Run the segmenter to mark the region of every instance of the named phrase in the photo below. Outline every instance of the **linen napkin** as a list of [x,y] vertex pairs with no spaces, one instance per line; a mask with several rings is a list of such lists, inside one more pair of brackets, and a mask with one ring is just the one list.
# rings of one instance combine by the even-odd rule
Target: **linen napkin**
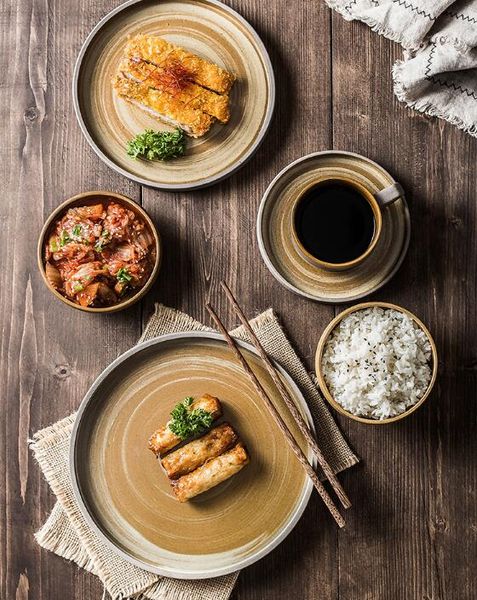
[[360,19],[378,33],[401,44],[405,50],[403,60],[397,61],[393,67],[394,90],[397,97],[411,108],[446,120],[477,138],[477,0],[326,0],[328,5],[339,12],[347,20]]
[[[69,469],[69,443],[75,416],[74,414],[36,433],[29,443],[34,455],[57,500],[53,509],[42,528],[36,534],[36,540],[42,547],[76,563],[100,578],[106,590],[114,600],[122,600],[133,596],[137,600],[225,600],[229,597],[239,573],[206,580],[190,581],[159,577],[132,565],[112,552],[90,528],[84,519],[74,498]],[[287,339],[274,313],[269,309],[250,322],[268,354],[284,367],[299,386],[307,401],[313,416],[320,446],[335,473],[354,465],[358,460],[345,441],[312,380]],[[210,329],[180,311],[158,304],[140,340],[145,340],[169,333]],[[247,341],[246,332],[240,327],[231,333],[235,336]]]

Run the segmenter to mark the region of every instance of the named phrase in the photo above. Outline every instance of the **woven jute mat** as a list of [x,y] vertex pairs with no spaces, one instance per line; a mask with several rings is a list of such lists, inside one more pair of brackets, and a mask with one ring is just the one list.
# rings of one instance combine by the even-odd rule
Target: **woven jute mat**
[[[90,528],[81,513],[74,497],[69,468],[69,449],[71,432],[75,418],[74,414],[34,434],[30,447],[44,475],[57,499],[55,506],[42,528],[36,534],[36,539],[40,546],[75,563],[98,576],[113,600],[120,600],[133,597],[137,600],[225,600],[229,597],[239,573],[211,579],[194,581],[166,578],[155,575],[134,566],[112,552]],[[269,309],[250,322],[268,354],[276,360],[291,376],[300,388],[306,399],[313,416],[320,446],[334,472],[338,472],[355,464],[358,460],[347,444],[322,399],[316,386],[287,339],[273,311]],[[192,331],[209,331],[209,329],[186,314],[158,304],[140,340],[148,340],[164,334]],[[241,326],[230,333],[236,337],[249,341]]]

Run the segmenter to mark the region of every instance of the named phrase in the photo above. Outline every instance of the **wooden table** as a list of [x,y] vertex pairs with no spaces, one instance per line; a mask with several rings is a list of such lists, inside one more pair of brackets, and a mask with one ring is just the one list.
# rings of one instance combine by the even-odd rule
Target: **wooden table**
[[[270,52],[277,79],[277,105],[273,126],[258,154],[240,172],[219,185],[193,193],[162,193],[138,186],[110,170],[91,152],[74,118],[70,88],[73,65],[81,44],[94,24],[119,2],[112,0],[35,0],[2,4],[0,33],[2,143],[1,257],[2,393],[0,461],[4,473],[0,487],[1,600],[89,600],[102,598],[100,581],[37,546],[33,537],[55,501],[26,447],[32,432],[73,412],[93,379],[114,358],[136,342],[156,301],[177,307],[208,323],[203,302],[210,298],[232,326],[234,320],[217,286],[222,277],[229,279],[249,316],[273,305],[297,349],[310,368],[319,334],[339,308],[317,304],[294,295],[277,284],[261,261],[255,236],[255,219],[260,198],[271,178],[287,163],[311,151],[335,148],[363,153],[388,168],[407,190],[412,219],[412,239],[408,256],[396,277],[373,298],[399,303],[423,318],[435,336],[441,361],[438,383],[426,406],[400,425],[372,428],[336,417],[363,463],[341,476],[354,505],[344,530],[339,532],[315,494],[297,528],[273,554],[241,573],[234,600],[356,600],[468,600],[477,598],[476,371],[477,141],[444,122],[427,118],[400,105],[392,93],[391,64],[402,55],[400,48],[358,23],[347,23],[318,0],[267,2],[255,0],[229,1],[256,27]],[[156,221],[165,243],[165,259],[157,284],[144,303],[120,314],[95,317],[73,311],[50,296],[39,276],[35,255],[38,232],[47,215],[65,198],[89,188],[121,192],[141,202]]]

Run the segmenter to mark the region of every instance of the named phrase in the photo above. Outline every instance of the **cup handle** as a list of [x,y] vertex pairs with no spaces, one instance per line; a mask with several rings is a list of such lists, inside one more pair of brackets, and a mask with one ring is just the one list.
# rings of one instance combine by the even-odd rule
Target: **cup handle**
[[374,196],[377,201],[382,208],[394,202],[398,199],[404,196],[404,191],[402,187],[398,182],[394,182],[393,184],[375,193]]

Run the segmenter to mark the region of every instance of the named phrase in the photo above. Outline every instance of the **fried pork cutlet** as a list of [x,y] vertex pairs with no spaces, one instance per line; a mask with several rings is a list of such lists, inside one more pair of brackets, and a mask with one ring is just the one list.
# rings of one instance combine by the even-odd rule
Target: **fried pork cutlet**
[[130,39],[126,47],[125,57],[135,59],[141,59],[155,65],[160,66],[172,61],[179,63],[191,73],[192,82],[221,94],[228,93],[235,80],[235,76],[224,69],[197,56],[177,46],[171,44],[161,37],[149,35],[139,35]]
[[174,98],[185,105],[189,108],[201,110],[211,116],[224,123],[228,121],[230,116],[229,105],[229,96],[225,94],[221,95],[200,86],[190,81],[186,81],[183,89],[171,90],[167,77],[169,74],[166,70],[165,77],[163,67],[159,67],[140,59],[125,59],[120,63],[119,70],[122,76],[136,82],[160,91],[172,94]]
[[199,137],[205,134],[211,127],[213,119],[210,115],[197,108],[193,108],[178,99],[174,95],[151,88],[145,84],[141,84],[121,76],[117,76],[113,81],[113,86],[119,96],[170,125],[179,127],[192,137]]

